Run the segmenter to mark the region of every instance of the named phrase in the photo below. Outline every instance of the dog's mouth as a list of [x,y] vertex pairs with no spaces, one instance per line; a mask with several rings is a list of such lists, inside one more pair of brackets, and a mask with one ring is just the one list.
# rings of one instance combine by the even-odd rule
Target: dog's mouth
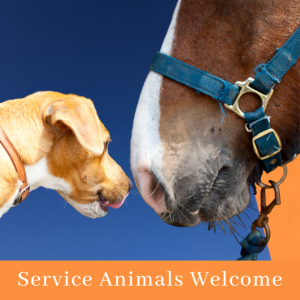
[[57,191],[65,200],[79,212],[83,215],[93,219],[98,218],[100,218],[106,216],[108,212],[108,208],[111,207],[115,209],[120,208],[125,201],[129,193],[123,198],[118,202],[111,202],[103,197],[101,195],[97,200],[92,203],[86,204],[81,204],[72,199],[65,193],[61,191]]
[[115,203],[109,202],[111,201],[104,199],[106,198],[100,197],[100,199],[99,200],[101,209],[106,212],[108,212],[108,207],[110,207],[116,209],[120,208],[123,204],[129,193],[127,193],[127,195],[119,202]]

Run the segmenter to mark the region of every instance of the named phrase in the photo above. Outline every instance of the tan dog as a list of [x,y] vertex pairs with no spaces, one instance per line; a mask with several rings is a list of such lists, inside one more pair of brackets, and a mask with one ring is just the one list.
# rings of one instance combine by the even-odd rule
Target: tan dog
[[[108,154],[109,133],[99,119],[92,101],[83,97],[71,94],[67,95],[55,92],[38,92],[22,99],[12,100],[0,104],[0,125],[16,150],[25,166],[28,184],[32,190],[41,186],[55,190],[70,204],[82,214],[91,218],[103,217],[108,213],[108,206],[116,208],[121,206],[132,186],[131,182],[121,168]],[[0,217],[11,208],[21,185],[18,175],[8,154],[0,143]]]

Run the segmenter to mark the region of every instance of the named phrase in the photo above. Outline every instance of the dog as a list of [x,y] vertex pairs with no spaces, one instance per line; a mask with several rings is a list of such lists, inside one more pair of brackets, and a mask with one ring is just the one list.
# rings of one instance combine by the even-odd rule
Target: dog
[[[13,150],[8,150],[4,142],[0,143],[0,217],[18,202],[16,198],[24,198],[25,194],[41,186],[47,188],[56,190],[67,202],[83,215],[92,218],[98,218],[106,215],[109,207],[120,208],[133,184],[118,164],[108,155],[108,146],[110,139],[110,134],[99,119],[95,108],[91,100],[80,96],[48,91],[50,92],[37,92],[22,99],[10,100],[0,104],[0,127],[4,134],[4,138]],[[24,169],[25,181],[20,180],[21,176],[18,167]],[[17,158],[13,159],[11,154],[14,150]],[[20,165],[15,160],[20,160]],[[28,182],[26,187],[23,183]]]

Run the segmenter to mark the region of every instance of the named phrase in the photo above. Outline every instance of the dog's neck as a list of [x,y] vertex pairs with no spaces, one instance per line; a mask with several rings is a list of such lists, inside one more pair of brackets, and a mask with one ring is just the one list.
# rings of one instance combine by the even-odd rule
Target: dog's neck
[[30,186],[31,190],[31,191],[39,187],[41,187],[62,191],[66,191],[70,192],[70,188],[68,184],[64,179],[56,177],[49,173],[46,156],[42,158],[36,163],[32,165],[26,165],[25,168],[27,176],[28,185]]
[[[41,97],[41,93],[36,93],[23,99],[8,101],[0,104],[0,126],[4,131],[16,150],[25,166],[28,184],[32,190],[42,186],[48,188],[61,190],[67,186],[63,179],[56,178],[49,173],[47,166],[46,154],[50,152],[53,142],[54,133],[45,125],[42,114],[54,97],[59,98],[61,94],[57,93],[49,95],[45,92],[45,97]],[[13,204],[13,202],[19,191],[21,184],[13,164],[6,150],[0,144],[0,218]]]

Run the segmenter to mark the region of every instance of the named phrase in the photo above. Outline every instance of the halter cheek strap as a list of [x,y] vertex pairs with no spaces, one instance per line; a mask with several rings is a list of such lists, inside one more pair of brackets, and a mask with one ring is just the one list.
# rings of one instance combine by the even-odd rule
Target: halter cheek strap
[[[238,82],[234,84],[191,66],[165,54],[157,52],[154,56],[150,66],[151,70],[208,95],[217,100],[224,103],[225,107],[233,111],[246,120],[247,124],[246,130],[253,133],[253,147],[255,152],[259,159],[263,161],[265,170],[268,174],[277,167],[283,164],[280,152],[282,147],[280,139],[276,132],[271,128],[270,121],[270,117],[265,115],[265,110],[269,100],[272,95],[274,86],[279,83],[282,77],[296,62],[300,56],[300,25],[288,40],[277,52],[271,60],[267,64],[259,66],[260,70],[254,80],[251,78],[244,82]],[[255,111],[250,113],[243,113],[239,107],[239,100],[242,95],[249,92],[257,94],[262,99],[262,107]]]
[[27,179],[25,170],[24,165],[14,147],[9,140],[2,129],[1,127],[0,130],[0,142],[10,157],[13,164],[18,174],[20,181],[21,179],[22,184],[20,188],[19,193],[15,199],[14,200],[14,206],[15,206],[22,202],[28,196],[30,188],[27,183]]

